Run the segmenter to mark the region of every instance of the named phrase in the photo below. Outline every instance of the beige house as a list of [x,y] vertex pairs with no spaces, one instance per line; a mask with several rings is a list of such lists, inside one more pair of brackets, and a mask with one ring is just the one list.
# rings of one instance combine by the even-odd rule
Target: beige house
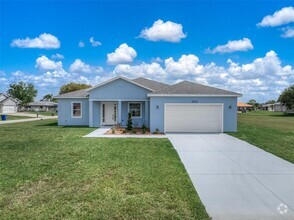
[[16,100],[9,96],[2,93],[0,93],[0,114],[15,113],[17,112],[17,100]]

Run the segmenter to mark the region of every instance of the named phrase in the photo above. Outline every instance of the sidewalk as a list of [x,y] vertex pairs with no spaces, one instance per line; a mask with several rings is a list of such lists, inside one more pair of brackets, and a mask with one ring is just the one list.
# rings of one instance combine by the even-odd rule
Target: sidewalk
[[34,121],[39,120],[52,119],[56,119],[59,117],[57,116],[47,116],[39,115],[39,117],[35,117],[37,116],[36,114],[24,113],[19,112],[19,113],[8,114],[8,115],[17,116],[21,116],[32,117],[27,119],[12,120],[0,121],[0,125],[5,124],[19,123],[24,122]]

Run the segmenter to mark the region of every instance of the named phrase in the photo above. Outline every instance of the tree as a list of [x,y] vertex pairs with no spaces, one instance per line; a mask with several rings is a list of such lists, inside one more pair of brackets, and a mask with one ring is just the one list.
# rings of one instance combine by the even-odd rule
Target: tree
[[255,99],[250,99],[247,103],[251,105],[255,108],[257,108],[259,104],[257,103]]
[[70,92],[79,90],[84,89],[90,88],[91,86],[87,84],[84,84],[71,82],[71,83],[66,84],[62,86],[61,87],[59,93],[60,94],[62,94]]
[[265,103],[268,104],[275,104],[277,102],[274,100],[269,100]]
[[287,108],[288,109],[294,109],[294,84],[289,87],[285,89],[279,97],[278,101],[282,103],[283,106],[284,104]]
[[13,97],[14,98],[19,100],[20,102],[19,104],[23,106],[27,105],[29,102],[33,102],[35,97],[37,96],[37,90],[32,83],[28,83],[28,84],[22,81],[20,81],[20,82],[12,84],[9,85],[10,88],[9,88],[7,93]]
[[131,131],[133,128],[132,115],[130,111],[128,114],[127,126],[127,130]]
[[53,94],[48,94],[44,96],[43,97],[41,101],[52,101],[53,99]]

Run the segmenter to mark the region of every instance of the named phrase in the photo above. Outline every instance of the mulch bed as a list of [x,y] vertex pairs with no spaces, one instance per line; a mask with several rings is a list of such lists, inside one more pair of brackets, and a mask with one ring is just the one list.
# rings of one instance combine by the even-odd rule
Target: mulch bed
[[138,134],[136,135],[147,135],[156,134],[161,135],[164,133],[151,133],[149,128],[148,127],[145,131],[145,133],[143,133],[143,129],[141,128],[132,128],[134,129],[130,131],[125,128],[118,127],[114,127],[112,128],[104,134],[109,135],[130,135],[130,134],[134,135]]

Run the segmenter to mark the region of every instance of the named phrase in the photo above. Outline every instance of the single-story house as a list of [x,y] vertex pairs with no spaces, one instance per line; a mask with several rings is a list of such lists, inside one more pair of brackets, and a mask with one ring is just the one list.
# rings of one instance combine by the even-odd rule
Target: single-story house
[[245,112],[249,109],[253,109],[253,105],[248,104],[243,102],[237,102],[237,111],[244,112]]
[[279,102],[278,102],[274,104],[274,111],[277,112],[286,112],[287,110],[286,106],[283,105]]
[[47,111],[56,112],[57,110],[57,106],[59,105],[55,102],[45,101],[38,101],[34,102],[31,102],[27,104],[27,110],[39,112],[37,111],[44,111],[49,112]]
[[117,124],[125,128],[129,112],[131,113],[134,125],[138,127],[144,125],[150,128],[153,133],[156,130],[163,132],[233,132],[237,130],[237,99],[241,94],[195,83],[188,81],[183,81],[173,85],[169,85],[144,78],[130,79],[120,76],[114,78],[90,88],[76,91],[56,96],[58,100],[58,124],[63,126],[78,125],[84,125],[92,127],[110,126]]
[[274,111],[274,104],[262,104],[261,110],[262,109],[263,110],[270,111]]
[[17,112],[18,106],[18,101],[9,96],[2,93],[0,93],[0,114],[15,113]]

